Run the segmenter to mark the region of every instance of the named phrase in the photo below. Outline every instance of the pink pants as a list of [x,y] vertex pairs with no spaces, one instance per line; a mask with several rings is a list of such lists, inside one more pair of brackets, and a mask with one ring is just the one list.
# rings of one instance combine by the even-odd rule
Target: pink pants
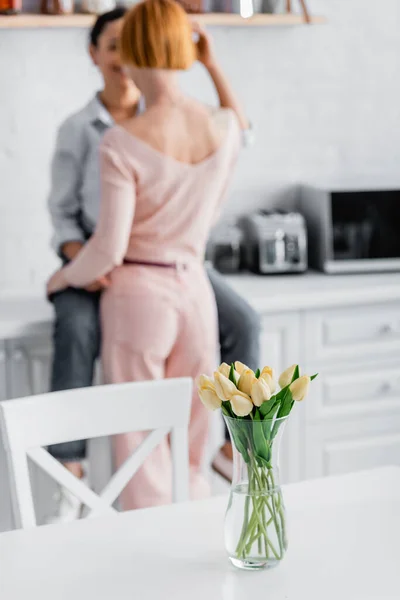
[[[125,265],[113,271],[111,286],[103,293],[101,306],[102,334],[102,357],[104,376],[107,383],[115,383],[187,376],[196,378],[202,373],[210,373],[214,368],[217,350],[217,320],[214,296],[203,266],[196,264],[184,271],[154,266]],[[121,495],[121,505],[124,510],[160,505],[171,502],[172,468],[169,443],[166,437],[146,460]],[[208,486],[200,471],[208,434],[208,414],[194,389],[189,434],[190,492],[192,500],[209,495]],[[115,461],[118,468],[148,434],[139,432],[116,436],[114,442]]]

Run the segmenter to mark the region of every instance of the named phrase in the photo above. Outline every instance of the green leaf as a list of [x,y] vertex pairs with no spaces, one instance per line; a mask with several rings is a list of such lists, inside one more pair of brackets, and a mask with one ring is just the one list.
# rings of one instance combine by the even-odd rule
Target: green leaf
[[269,412],[271,412],[273,407],[277,404],[275,403],[281,403],[284,398],[286,393],[287,387],[281,389],[278,393],[272,396],[271,397],[268,401],[266,401],[261,405],[260,410],[264,418],[268,418],[267,416]]
[[272,418],[269,416],[274,414],[276,407],[280,404],[280,399],[276,396],[272,396],[270,400],[263,402],[263,403],[259,408],[259,410],[264,420],[267,419]]
[[237,384],[235,374],[235,370],[234,363],[231,363],[230,371],[229,376],[230,381],[233,382],[236,387],[237,387]]
[[292,378],[291,383],[300,377],[300,372],[299,365],[296,365]]
[[259,378],[261,373],[260,369],[257,369],[255,373],[255,377],[258,379]]
[[277,418],[282,418],[288,416],[290,412],[293,405],[293,400],[289,385],[288,387],[284,388],[285,392],[283,399],[282,399],[280,408],[277,415]]
[[260,420],[254,422],[253,428],[253,433],[254,449],[255,453],[259,458],[264,460],[268,462],[270,459],[270,449],[266,438],[264,433],[263,422]]
[[255,407],[254,408],[254,421],[261,421],[262,419],[262,417],[259,408]]
[[247,448],[248,448],[248,442],[247,437],[245,431],[242,429],[241,422],[238,420],[237,424],[234,420],[230,420],[230,427],[234,443],[237,449],[242,456],[246,463],[250,463],[250,459]]
[[315,374],[310,377],[310,380],[312,381],[317,378],[318,374],[318,373]]
[[230,417],[231,416],[228,410],[225,407],[223,402],[221,406],[222,413],[226,416]]
[[[284,390],[284,395],[281,401],[279,409],[276,416],[277,419],[281,419],[288,416],[292,409],[294,403],[291,392],[289,386],[281,390],[282,393]],[[273,430],[272,428],[271,438],[274,439],[278,431],[282,421],[274,422]]]
[[232,409],[231,403],[228,401],[223,401],[221,405],[222,412],[227,416],[233,418],[235,418],[235,416]]
[[274,418],[278,411],[280,407],[280,403],[278,401],[272,408],[268,414],[267,418],[265,418],[263,422],[263,426],[264,434],[267,440],[269,441],[271,437],[271,432],[275,423]]

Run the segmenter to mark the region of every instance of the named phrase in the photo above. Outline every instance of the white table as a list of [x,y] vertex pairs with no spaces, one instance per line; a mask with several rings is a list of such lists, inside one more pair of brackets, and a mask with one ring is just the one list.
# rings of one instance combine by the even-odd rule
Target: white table
[[287,486],[284,492],[290,520],[289,541],[290,547],[286,558],[279,567],[271,571],[255,572],[238,571],[231,566],[225,554],[223,539],[223,521],[227,498],[216,498],[200,502],[132,512],[112,517],[92,519],[71,524],[0,534],[0,596],[2,600],[122,600],[126,599],[209,600],[400,600],[400,468],[389,468]]

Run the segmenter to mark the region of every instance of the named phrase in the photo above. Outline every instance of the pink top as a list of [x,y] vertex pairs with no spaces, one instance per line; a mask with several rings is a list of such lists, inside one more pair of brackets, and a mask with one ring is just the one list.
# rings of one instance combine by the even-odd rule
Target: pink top
[[99,219],[95,232],[76,258],[63,271],[69,284],[75,287],[84,287],[122,263],[124,259],[169,263],[174,262],[186,263],[203,261],[208,236],[222,203],[236,163],[241,141],[241,134],[238,122],[233,112],[229,111],[228,125],[223,142],[213,154],[197,164],[183,163],[160,152],[119,126],[114,127],[105,134],[100,150],[100,159],[102,194]]

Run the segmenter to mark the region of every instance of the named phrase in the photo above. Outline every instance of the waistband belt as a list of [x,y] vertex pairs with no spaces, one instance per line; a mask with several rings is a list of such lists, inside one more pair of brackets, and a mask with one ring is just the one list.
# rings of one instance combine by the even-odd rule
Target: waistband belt
[[169,263],[157,262],[147,261],[133,260],[125,258],[124,260],[124,264],[129,265],[133,265],[146,266],[164,268],[174,269],[177,271],[187,270],[188,266],[186,263],[182,263],[178,261],[173,262]]

